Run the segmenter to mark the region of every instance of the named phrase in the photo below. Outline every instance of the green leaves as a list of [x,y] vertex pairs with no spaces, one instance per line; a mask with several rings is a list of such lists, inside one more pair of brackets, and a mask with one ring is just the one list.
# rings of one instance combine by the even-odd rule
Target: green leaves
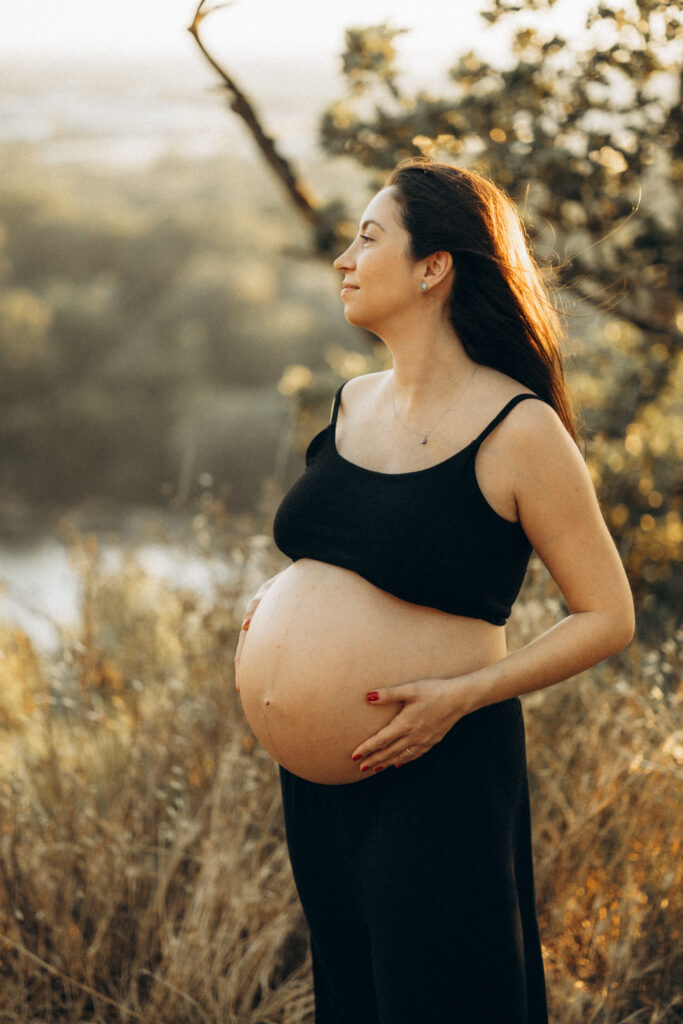
[[[577,387],[596,437],[593,450],[611,460],[596,469],[611,508],[620,510],[610,525],[619,537],[636,590],[660,592],[671,606],[674,582],[661,566],[681,556],[683,496],[670,490],[671,447],[663,444],[664,424],[680,413],[669,397],[682,337],[680,246],[683,166],[680,111],[683,4],[653,0],[622,0],[597,4],[588,13],[581,38],[564,38],[549,16],[555,0],[491,1],[481,13],[486,33],[494,27],[508,33],[513,62],[490,63],[476,49],[456,59],[437,95],[421,91],[408,95],[397,87],[394,42],[396,33],[385,25],[349,31],[344,64],[349,92],[322,117],[321,144],[330,155],[347,154],[363,166],[385,172],[407,157],[423,154],[473,168],[501,183],[520,204],[538,253],[556,266],[559,283],[577,298],[583,313],[594,310],[597,336],[586,340],[576,373]],[[638,488],[607,469],[619,461],[614,452],[625,435],[642,439],[636,458],[663,501],[636,511]]]
[[348,78],[352,93],[358,95],[367,93],[377,84],[385,85],[393,97],[398,98],[399,94],[396,84],[396,76],[397,70],[395,66],[396,52],[394,45],[395,38],[409,30],[400,28],[391,28],[386,22],[378,25],[365,28],[349,28],[346,32],[346,49],[342,57],[344,75]]

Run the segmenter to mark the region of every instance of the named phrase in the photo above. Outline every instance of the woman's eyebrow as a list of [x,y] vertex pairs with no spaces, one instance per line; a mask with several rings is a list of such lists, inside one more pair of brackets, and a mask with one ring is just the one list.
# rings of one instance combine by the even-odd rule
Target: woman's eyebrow
[[361,225],[360,231],[362,231],[366,229],[368,225],[373,224],[377,226],[380,230],[385,231],[382,225],[378,222],[374,220],[370,219],[366,219]]

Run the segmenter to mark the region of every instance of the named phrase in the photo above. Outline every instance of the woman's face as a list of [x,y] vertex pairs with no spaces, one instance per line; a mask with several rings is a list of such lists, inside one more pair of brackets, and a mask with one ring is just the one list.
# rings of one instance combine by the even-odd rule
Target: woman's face
[[404,315],[407,306],[420,301],[420,283],[423,267],[412,259],[409,235],[401,223],[401,211],[391,186],[379,191],[362,214],[359,233],[349,247],[334,262],[334,267],[344,275],[342,291],[346,319],[353,324],[378,333],[395,318]]

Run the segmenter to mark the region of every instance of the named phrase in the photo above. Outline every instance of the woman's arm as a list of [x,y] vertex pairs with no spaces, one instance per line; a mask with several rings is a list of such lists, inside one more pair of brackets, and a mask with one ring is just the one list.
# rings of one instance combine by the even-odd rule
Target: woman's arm
[[617,552],[603,520],[587,468],[575,446],[548,405],[527,402],[501,439],[501,465],[507,465],[510,483],[514,490],[519,517],[528,539],[558,585],[570,615],[534,641],[486,671],[486,676],[470,680],[473,708],[544,687],[574,675],[623,648],[634,635],[634,611],[630,588]]
[[359,746],[352,754],[363,770],[400,761],[407,746],[421,755],[438,741],[464,715],[486,705],[554,684],[576,674],[623,648],[632,638],[634,627],[633,603],[629,586],[615,547],[602,518],[590,477],[578,450],[553,411],[541,402],[524,402],[491,438],[496,447],[489,453],[505,486],[513,493],[524,532],[561,590],[569,612],[566,618],[520,650],[495,663],[456,679],[423,680],[371,692],[370,701],[379,704],[397,702],[403,705],[389,725]]

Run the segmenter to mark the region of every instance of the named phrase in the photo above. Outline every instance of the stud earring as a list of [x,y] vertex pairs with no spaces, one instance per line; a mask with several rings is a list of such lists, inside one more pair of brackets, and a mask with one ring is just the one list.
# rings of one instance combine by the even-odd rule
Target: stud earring
[[428,290],[428,286],[426,282],[424,281],[420,283],[420,288],[422,292],[426,292]]

